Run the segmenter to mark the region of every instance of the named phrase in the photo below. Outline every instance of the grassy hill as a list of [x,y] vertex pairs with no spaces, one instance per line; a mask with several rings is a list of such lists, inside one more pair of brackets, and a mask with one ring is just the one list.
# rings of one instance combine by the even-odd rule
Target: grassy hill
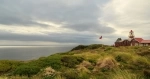
[[80,45],[72,49],[71,51],[63,53],[59,53],[51,55],[47,57],[42,57],[36,60],[26,61],[19,61],[1,60],[0,63],[0,74],[2,79],[8,78],[9,79],[150,79],[150,47],[112,47],[110,46],[97,44],[93,44],[88,46]]

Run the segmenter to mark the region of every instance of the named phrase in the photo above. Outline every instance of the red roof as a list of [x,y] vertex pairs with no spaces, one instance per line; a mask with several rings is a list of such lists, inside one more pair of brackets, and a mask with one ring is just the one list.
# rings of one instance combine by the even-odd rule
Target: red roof
[[141,38],[133,38],[140,43],[144,40]]
[[150,43],[150,40],[142,40],[141,43]]

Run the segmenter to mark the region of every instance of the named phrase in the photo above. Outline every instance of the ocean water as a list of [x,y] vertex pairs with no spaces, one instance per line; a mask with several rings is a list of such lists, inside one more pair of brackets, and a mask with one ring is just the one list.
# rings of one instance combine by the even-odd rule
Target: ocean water
[[64,52],[66,52],[72,49],[74,47],[72,46],[57,47],[55,46],[56,47],[48,46],[0,46],[0,60],[21,60],[25,61],[27,60],[38,59],[40,57],[44,57],[48,56],[52,54]]

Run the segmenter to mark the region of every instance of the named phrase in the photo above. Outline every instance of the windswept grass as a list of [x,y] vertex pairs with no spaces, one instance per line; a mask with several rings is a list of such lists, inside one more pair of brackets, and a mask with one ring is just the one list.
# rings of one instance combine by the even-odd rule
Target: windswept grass
[[[95,44],[87,46],[81,45],[76,47],[70,51],[68,52],[63,53],[59,53],[46,57],[42,57],[36,60],[26,61],[28,62],[17,61],[1,60],[0,63],[0,75],[1,75],[0,79],[2,78],[15,79],[149,79],[150,71],[150,51],[149,47],[140,47],[136,46],[130,47],[131,46],[125,47],[114,47],[98,44]],[[53,73],[49,75],[43,75],[44,71],[44,70],[49,67],[56,72],[54,73]]]
[[108,79],[143,79],[145,78],[136,74],[134,74],[126,70],[117,69],[115,70],[114,70],[110,76],[109,75]]

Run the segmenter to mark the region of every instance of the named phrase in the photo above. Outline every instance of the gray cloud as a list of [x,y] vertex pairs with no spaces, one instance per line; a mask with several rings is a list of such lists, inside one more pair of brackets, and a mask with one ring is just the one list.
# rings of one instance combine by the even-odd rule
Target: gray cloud
[[95,42],[94,39],[97,38],[98,40],[98,36],[90,34],[75,34],[63,33],[59,34],[61,33],[50,33],[46,35],[32,35],[22,34],[10,33],[5,31],[1,31],[0,34],[0,40],[16,41],[41,41],[50,42],[65,43],[80,43],[85,44],[89,42]]
[[[93,0],[95,1],[89,0],[76,0],[72,1],[68,0],[0,0],[0,24],[6,25],[8,27],[15,26],[22,27],[20,26],[29,27],[35,26],[39,27],[39,26],[43,28],[48,27],[52,27],[50,26],[36,21],[49,22],[50,22],[62,25],[61,29],[66,28],[68,29],[77,31],[79,33],[70,33],[66,32],[62,33],[45,33],[49,35],[31,34],[27,34],[29,35],[23,34],[19,34],[8,32],[2,31],[1,29],[0,36],[0,40],[5,40],[12,41],[10,40],[17,41],[37,41],[48,42],[67,43],[80,43],[82,44],[95,43],[99,42],[98,38],[98,34],[104,36],[104,38],[109,38],[113,37],[114,39],[114,36],[109,36],[116,31],[113,28],[99,22],[99,17],[101,17],[101,8],[104,4],[108,2],[110,0]],[[83,33],[88,31],[88,34]]]
[[74,29],[80,31],[89,31],[99,33],[110,33],[114,32],[114,29],[111,28],[104,25],[101,25],[95,22],[93,23],[90,22],[86,23],[74,23],[66,25],[65,27]]
[[22,19],[15,16],[16,17],[12,16],[2,16],[0,17],[1,19],[0,20],[1,24],[8,25],[21,25],[28,26],[32,25],[41,26],[49,26],[45,24],[36,23],[38,22],[31,21],[28,19]]
[[[109,0],[97,0],[93,1],[81,0],[72,1],[64,0],[26,0],[15,0],[11,1],[7,0],[1,0],[0,3],[0,24],[9,25],[18,25],[31,26],[35,25],[40,26],[48,26],[45,24],[41,24],[36,22],[36,20],[46,21],[50,21],[51,22],[61,24],[65,22],[67,25],[65,26],[64,24],[64,28],[67,28],[79,31],[89,30],[94,32],[96,29],[96,32],[103,33],[110,33],[114,32],[113,28],[108,27],[104,25],[100,25],[98,21],[99,16],[100,14],[100,10],[99,6],[101,6]],[[105,30],[107,31],[102,31]]]

